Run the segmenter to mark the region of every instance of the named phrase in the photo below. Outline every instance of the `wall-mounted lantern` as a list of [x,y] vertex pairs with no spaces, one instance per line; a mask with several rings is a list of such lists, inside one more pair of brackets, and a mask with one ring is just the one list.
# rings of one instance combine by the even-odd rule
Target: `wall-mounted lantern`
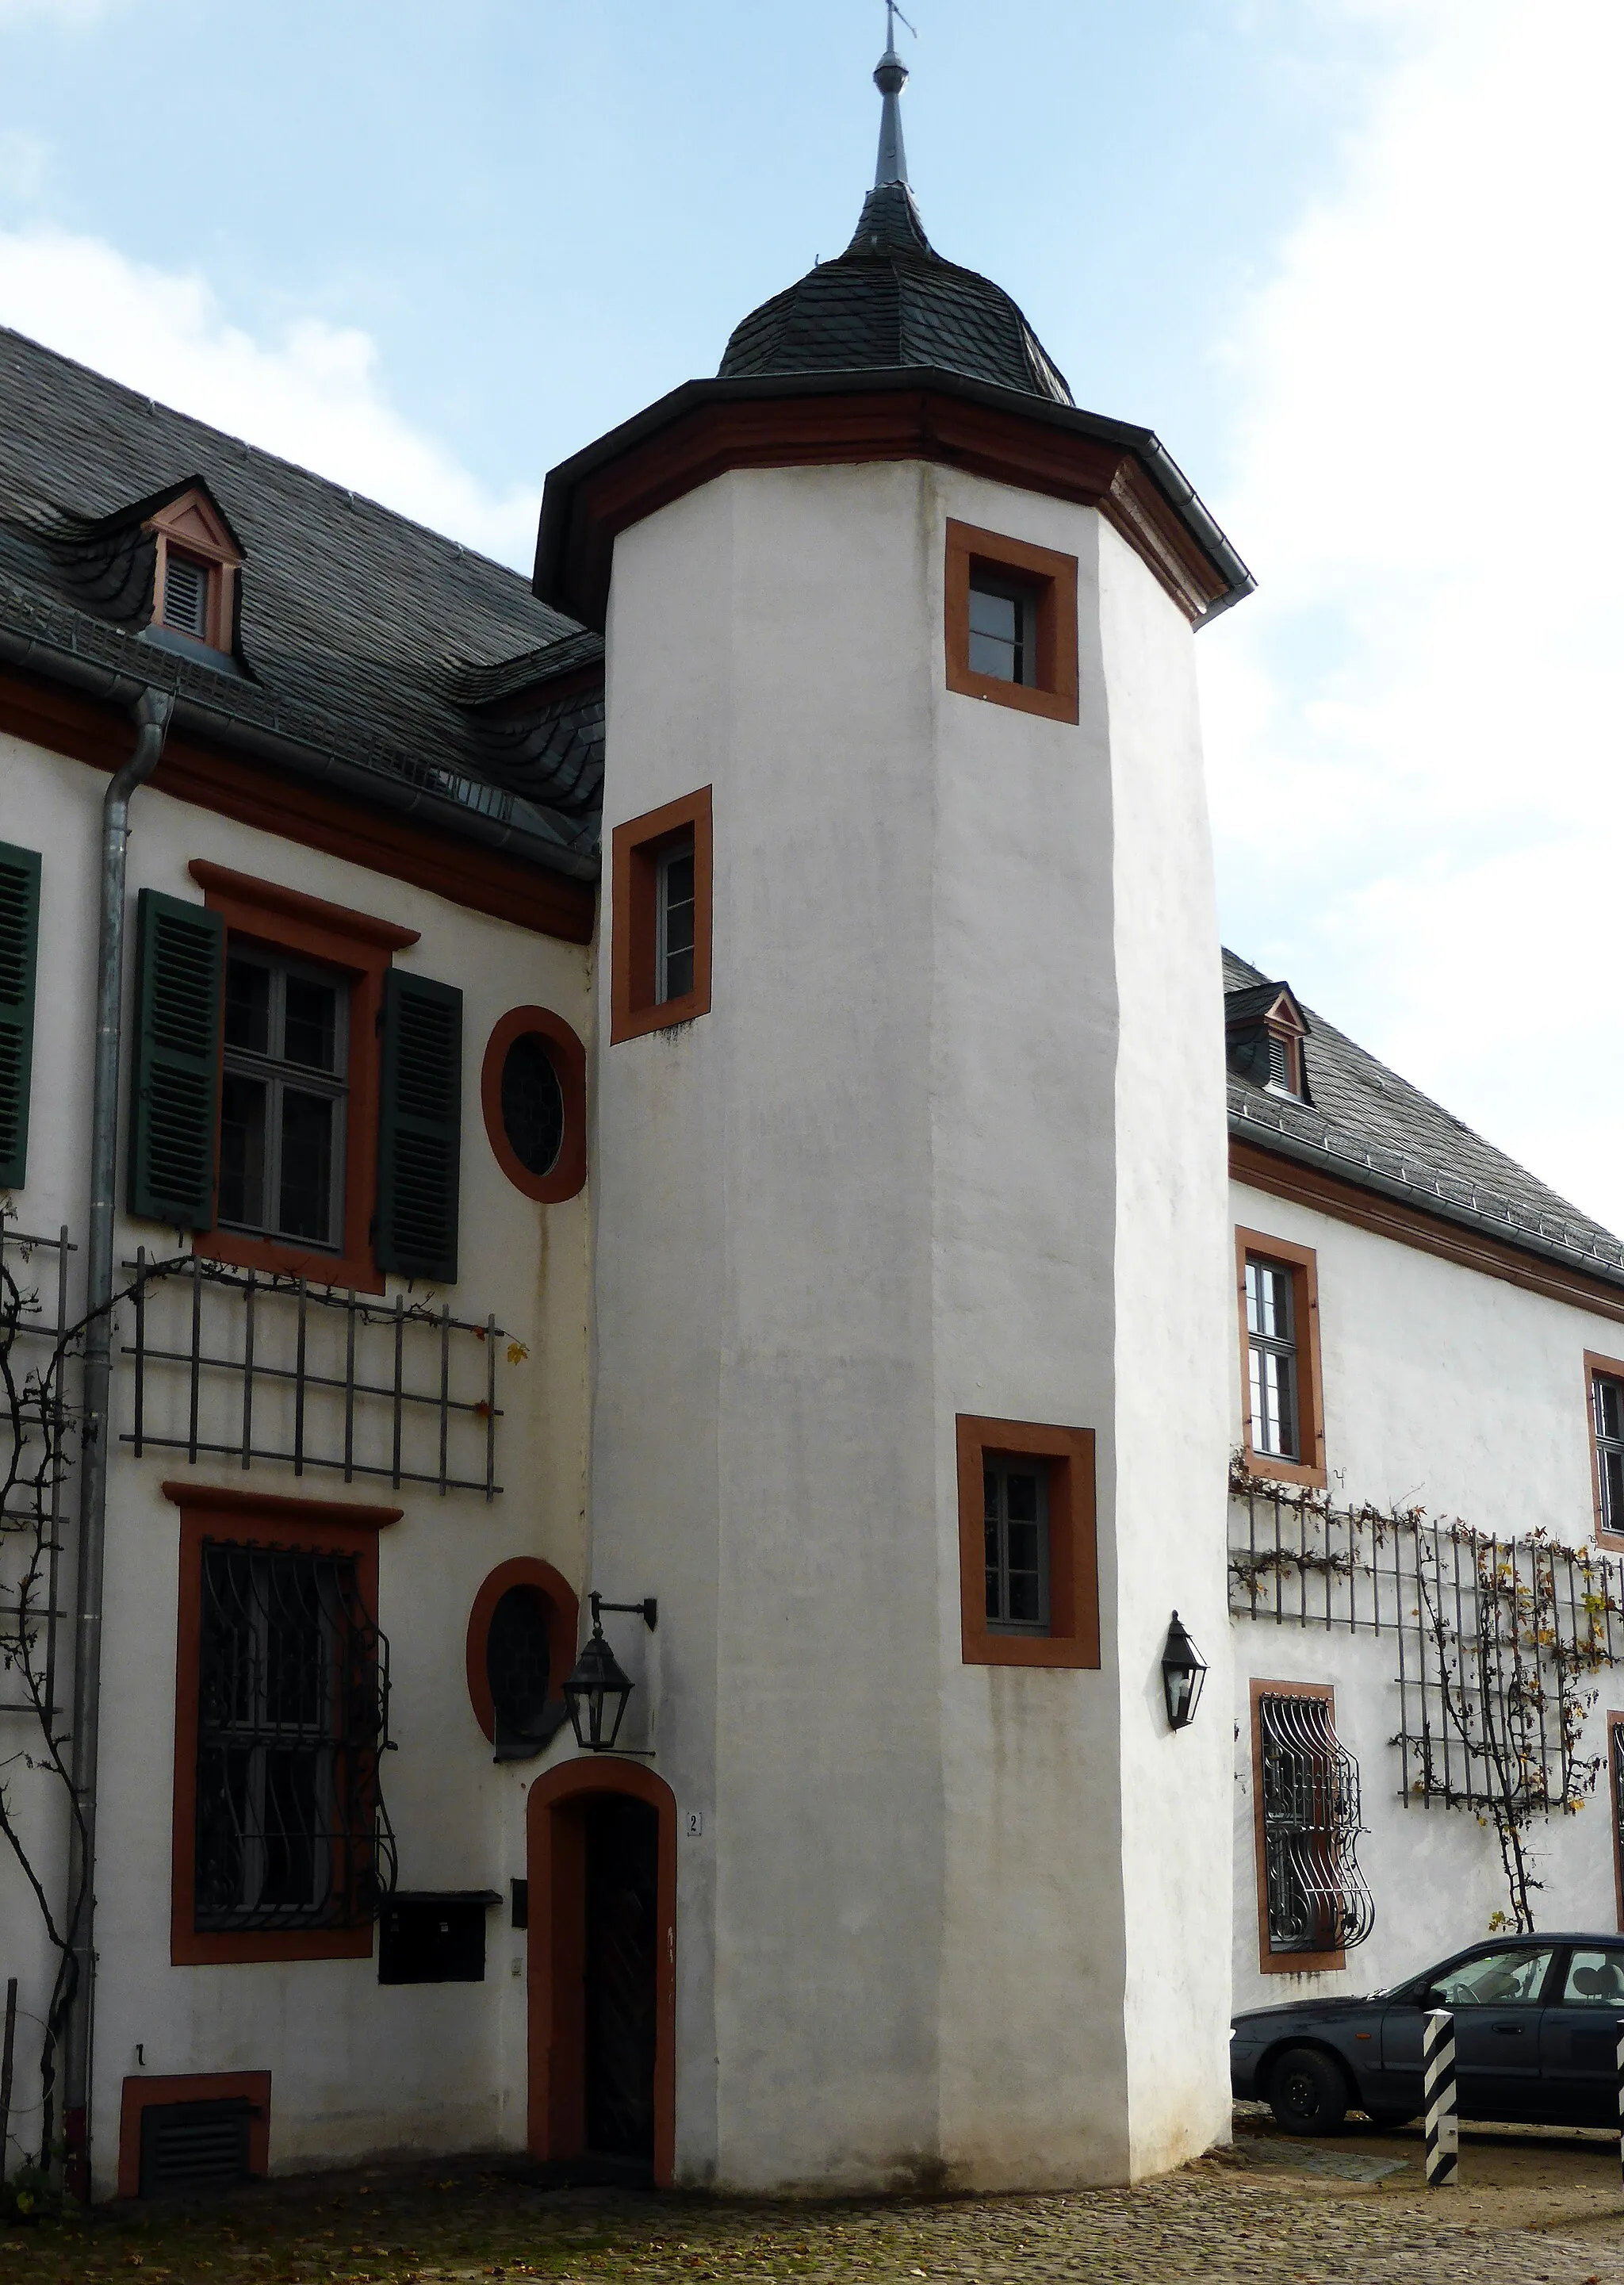
[[1170,1728],[1177,1731],[1192,1723],[1208,1669],[1175,1610],[1172,1616],[1162,1661],[1164,1689]]
[[600,1752],[613,1750],[633,1684],[619,1665],[601,1630],[600,1614],[604,1610],[639,1614],[652,1631],[657,1624],[657,1599],[652,1597],[632,1604],[608,1603],[595,1591],[590,1597],[593,1629],[562,1690],[578,1746],[588,1751]]

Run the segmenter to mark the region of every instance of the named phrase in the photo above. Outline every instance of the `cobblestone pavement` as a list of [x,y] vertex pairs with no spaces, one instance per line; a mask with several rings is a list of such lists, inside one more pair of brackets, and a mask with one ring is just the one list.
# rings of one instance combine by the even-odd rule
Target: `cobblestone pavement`
[[389,2169],[279,2180],[212,2203],[105,2210],[89,2226],[0,2229],[0,2279],[12,2285],[406,2285],[406,2281],[578,2281],[578,2285],[648,2281],[861,2281],[867,2285],[930,2277],[997,2285],[1008,2280],[1085,2279],[1116,2285],[1211,2280],[1212,2285],[1624,2285],[1624,2209],[1616,2144],[1599,2137],[1468,2134],[1459,2192],[1428,2193],[1419,2180],[1416,2138],[1348,2135],[1330,2144],[1288,2144],[1242,2118],[1235,2148],[1138,2188],[1037,2196],[804,2204],[702,2201],[600,2189],[547,2189],[516,2168]]

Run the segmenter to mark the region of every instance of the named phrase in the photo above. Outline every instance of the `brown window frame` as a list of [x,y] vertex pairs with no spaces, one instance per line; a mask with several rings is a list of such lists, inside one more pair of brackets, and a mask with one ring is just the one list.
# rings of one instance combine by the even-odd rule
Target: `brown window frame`
[[1606,1527],[1600,1449],[1597,1438],[1594,1383],[1599,1376],[1624,1382],[1624,1361],[1586,1351],[1584,1356],[1585,1379],[1585,1413],[1591,1472],[1594,1535],[1597,1544],[1611,1550],[1624,1550],[1624,1534]]
[[[964,1664],[1097,1669],[1101,1661],[1095,1492],[1095,1436],[1093,1430],[959,1414],[956,1427],[961,1604],[961,1654]],[[990,1628],[985,1616],[984,1458],[988,1456],[1040,1457],[1049,1461],[1048,1494],[1049,1629],[1045,1635]]]
[[1325,1704],[1333,1733],[1336,1726],[1334,1685],[1290,1681],[1252,1679],[1250,1684],[1251,1749],[1259,1969],[1262,1974],[1303,1974],[1343,1969],[1346,1965],[1345,1948],[1319,1952],[1273,1951],[1268,1924],[1267,1850],[1265,1827],[1260,1701],[1267,1697],[1295,1697]]
[[[204,891],[205,907],[222,915],[228,938],[246,938],[272,954],[311,960],[344,975],[349,985],[345,1139],[343,1240],[341,1249],[305,1249],[291,1242],[218,1227],[194,1237],[194,1252],[231,1267],[303,1276],[311,1282],[381,1293],[386,1284],[373,1259],[373,1228],[377,1199],[381,1042],[379,1030],[384,981],[394,953],[420,941],[419,932],[200,859],[188,868]],[[218,1129],[216,1126],[216,1197],[218,1193]]]
[[[1265,1233],[1236,1226],[1236,1245],[1241,1381],[1242,1449],[1246,1468],[1253,1476],[1322,1490],[1328,1484],[1325,1441],[1316,1255],[1314,1250]],[[1298,1413],[1303,1458],[1294,1461],[1255,1450],[1251,1402],[1251,1353],[1246,1306],[1246,1263],[1250,1255],[1291,1271],[1298,1370]]]
[[373,1926],[271,1930],[199,1931],[194,1926],[195,1832],[203,1555],[205,1541],[253,1539],[304,1551],[353,1560],[359,1599],[374,1626],[378,1618],[378,1534],[404,1513],[399,1507],[300,1499],[179,1481],[165,1481],[161,1489],[180,1511],[178,1612],[176,1662],[170,1938],[170,1964],[180,1966],[330,1959],[371,1959],[373,1947]]
[[[481,1072],[481,1103],[487,1135],[494,1156],[506,1178],[522,1195],[542,1204],[561,1203],[577,1196],[584,1186],[587,1172],[586,1095],[586,1053],[583,1041],[564,1018],[537,1005],[514,1008],[498,1019],[488,1040]],[[502,1112],[502,1080],[507,1056],[515,1040],[527,1035],[539,1038],[557,1078],[562,1099],[563,1130],[558,1156],[551,1168],[537,1175],[518,1158],[508,1137]]]
[[[946,527],[945,591],[946,679],[949,691],[1071,725],[1079,721],[1078,558],[949,519]],[[973,575],[978,571],[1029,593],[1036,608],[1037,679],[1035,685],[1018,684],[974,671],[969,664],[969,595]]]
[[[611,836],[611,1044],[617,1044],[655,1031],[685,1024],[710,1012],[711,1007],[713,841],[711,788],[707,786],[614,828]],[[691,836],[694,853],[694,988],[686,993],[663,1001],[655,1000],[656,904],[660,856]]]
[[573,1669],[579,1643],[579,1600],[575,1590],[554,1567],[537,1558],[515,1557],[498,1565],[482,1582],[470,1612],[465,1649],[467,1686],[475,1721],[488,1743],[496,1743],[496,1716],[488,1673],[487,1651],[490,1625],[498,1605],[511,1588],[525,1588],[545,1605],[547,1623],[551,1699],[561,1694],[562,1683]]

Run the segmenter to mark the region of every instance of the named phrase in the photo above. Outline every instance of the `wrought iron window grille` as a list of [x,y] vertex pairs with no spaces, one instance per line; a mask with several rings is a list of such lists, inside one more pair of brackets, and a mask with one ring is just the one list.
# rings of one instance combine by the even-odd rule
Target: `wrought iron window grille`
[[1595,1786],[1601,1758],[1581,1751],[1600,1674],[1624,1662],[1624,1563],[1589,1546],[1567,1547],[1541,1531],[1504,1536],[1428,1518],[1424,1512],[1336,1507],[1321,1496],[1255,1479],[1237,1462],[1231,1486],[1228,1564],[1231,1614],[1261,1622],[1377,1637],[1390,1645],[1394,1668],[1388,1678],[1405,1802],[1502,1813],[1568,1813]]
[[360,1599],[353,1559],[270,1544],[206,1541],[202,1549],[199,1653],[193,1918],[199,1932],[354,1927],[368,1923],[396,1883],[396,1848],[380,1782],[379,1758],[388,1748],[389,1647]]
[[0,1209],[0,1375],[10,1418],[0,1429],[0,1715],[24,1714],[53,1721],[58,1711],[59,1629],[67,1614],[61,1606],[64,1493],[70,1465],[69,1439],[78,1424],[66,1388],[72,1345],[68,1296],[70,1259],[77,1251],[64,1225],[53,1237],[18,1230],[8,1213]]
[[245,1471],[258,1460],[341,1472],[345,1482],[366,1477],[496,1498],[502,1488],[496,1480],[497,1351],[506,1336],[490,1315],[482,1325],[396,1295],[392,1303],[292,1276],[236,1270],[194,1256],[150,1263],[143,1248],[129,1264],[134,1338],[122,1350],[133,1362],[131,1426],[120,1438],[139,1457],[150,1447],[237,1459]]
[[1336,1737],[1327,1703],[1317,1697],[1278,1693],[1259,1700],[1267,1918],[1270,1951],[1320,1953],[1349,1950],[1366,1940],[1374,1927],[1374,1902],[1357,1863],[1356,1841],[1362,1830],[1358,1764]]

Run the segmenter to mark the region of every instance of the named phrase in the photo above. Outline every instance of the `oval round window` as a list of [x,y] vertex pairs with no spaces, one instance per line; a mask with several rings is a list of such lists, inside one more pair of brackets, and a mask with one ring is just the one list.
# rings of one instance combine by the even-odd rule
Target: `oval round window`
[[502,1593],[490,1617],[485,1648],[486,1672],[499,1744],[538,1738],[545,1732],[550,1669],[547,1612],[541,1598],[531,1589],[519,1584]]
[[503,1063],[500,1084],[500,1107],[503,1129],[510,1146],[522,1166],[534,1176],[548,1174],[557,1163],[563,1142],[565,1121],[564,1097],[558,1073],[542,1036],[528,1031],[513,1039]]

